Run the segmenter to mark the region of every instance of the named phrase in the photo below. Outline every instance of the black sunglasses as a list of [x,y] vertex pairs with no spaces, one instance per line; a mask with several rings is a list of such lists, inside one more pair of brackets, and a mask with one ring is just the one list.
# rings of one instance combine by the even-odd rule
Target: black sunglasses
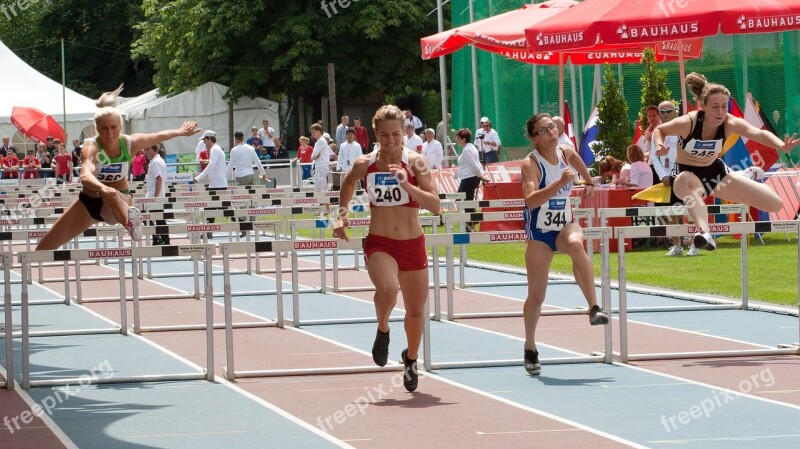
[[675,111],[674,107],[673,109],[669,109],[659,110],[659,114],[663,114],[662,115],[671,113]]

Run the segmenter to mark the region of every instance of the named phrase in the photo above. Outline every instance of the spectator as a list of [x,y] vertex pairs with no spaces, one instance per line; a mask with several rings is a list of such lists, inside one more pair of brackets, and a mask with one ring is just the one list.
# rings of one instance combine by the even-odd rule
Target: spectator
[[56,141],[52,136],[47,136],[46,141],[46,149],[48,153],[52,156],[57,150]]
[[404,138],[404,146],[420,154],[422,150],[423,141],[417,134],[415,134],[415,130],[412,124],[406,123],[404,127],[406,134]]
[[310,179],[312,168],[311,164],[312,162],[311,156],[313,152],[313,148],[309,144],[309,138],[305,136],[301,136],[299,139],[299,146],[297,151],[297,155],[292,161],[292,163],[299,161],[301,163],[302,175],[302,180]]
[[146,168],[148,161],[145,151],[140,151],[133,159],[131,164],[132,168],[132,180],[140,182],[145,180],[146,172]]
[[275,152],[273,155],[273,159],[281,160],[285,160],[289,159],[289,155],[288,150],[284,145],[283,147],[280,137],[274,137],[275,147]]
[[80,165],[82,148],[80,143],[78,139],[73,139],[72,143],[73,145],[73,149],[71,153],[73,165],[74,168]]
[[[228,183],[227,176],[227,171],[225,161],[225,154],[221,147],[216,143],[216,132],[207,129],[204,133],[202,138],[206,146],[206,150],[209,154],[207,164],[203,171],[195,177],[195,182],[203,182],[208,180],[208,191],[216,191],[227,190]],[[214,218],[207,218],[208,223],[214,223]],[[209,232],[206,237],[212,238],[214,234]]]
[[644,152],[645,156],[645,160],[653,170],[651,171],[654,182],[660,182],[653,166],[653,158],[650,157],[655,155],[655,150],[653,146],[652,134],[656,127],[660,125],[662,122],[657,106],[653,105],[647,107],[646,112],[647,126],[644,130],[644,133],[636,143]]
[[[489,182],[483,174],[483,170],[481,165],[478,152],[474,145],[470,142],[472,136],[470,130],[463,128],[456,132],[456,144],[462,147],[462,152],[458,160],[459,167],[458,174],[460,182],[458,193],[462,192],[466,194],[466,201],[473,201],[480,186],[480,181]],[[467,232],[475,232],[475,223],[471,222],[467,224]],[[474,208],[465,208],[464,211],[468,213],[474,212]]]
[[645,188],[650,187],[653,185],[651,169],[644,160],[644,153],[638,145],[630,145],[627,149],[627,159],[630,164],[629,176],[623,185],[630,187],[634,187]]
[[[147,188],[146,198],[162,198],[166,196],[166,181],[167,169],[166,164],[163,158],[166,154],[166,151],[160,149],[160,145],[156,144],[145,149],[146,157],[149,161],[145,179]],[[152,236],[152,245],[170,245],[170,239],[169,234],[157,234]],[[158,226],[167,226],[166,220],[156,220],[155,224]]]
[[209,162],[209,152],[207,146],[207,141],[205,137],[201,137],[195,151],[196,155],[196,160],[199,164],[199,169],[198,173],[205,170]]
[[258,128],[254,126],[251,129],[251,136],[247,139],[246,143],[251,146],[255,148],[259,153],[263,146],[262,140],[260,138],[258,134]]
[[[447,144],[447,140],[450,136],[450,132],[445,129],[445,125],[443,120],[437,124],[436,133],[436,140],[445,145]],[[449,128],[452,118],[452,114],[448,112],[447,117],[447,124]]]
[[431,128],[429,128],[424,132],[427,140],[423,145],[422,155],[426,158],[431,169],[441,169],[443,160],[443,148],[441,143],[437,140],[435,140],[435,131]]
[[269,120],[264,119],[262,123],[263,127],[258,130],[258,135],[262,142],[262,145],[267,149],[267,153],[270,154],[270,158],[274,154],[274,150],[275,144],[273,139],[275,136],[275,130],[269,126]]
[[337,147],[341,147],[341,146],[347,139],[346,133],[349,128],[349,117],[345,115],[341,117],[341,122],[337,127],[335,131],[335,140]]
[[8,156],[2,158],[3,179],[18,179],[19,173],[20,161],[17,155],[16,149],[13,147],[9,147]]
[[355,141],[355,130],[351,128],[346,131],[346,141],[339,146],[339,151],[337,163],[337,171],[342,172],[348,172],[353,165],[357,157],[363,155],[362,149],[359,143]]
[[38,151],[36,155],[41,164],[40,169],[41,174],[35,177],[48,178],[53,176],[51,168],[52,159],[48,147],[43,143],[38,144]]
[[625,163],[609,155],[600,161],[598,165],[601,182],[607,182],[610,178],[610,183],[618,184],[620,177],[620,173]]
[[[314,180],[316,192],[324,192],[328,191],[328,175],[330,171],[330,162],[332,155],[331,149],[324,135],[322,126],[318,124],[313,124],[310,128],[311,136],[317,139],[311,156],[314,163]],[[330,214],[330,206],[326,202],[325,209],[325,214]]]
[[272,155],[267,152],[267,148],[262,146],[261,146],[259,151],[257,151],[257,153],[259,160],[263,163],[265,163],[269,161],[272,157]]
[[0,146],[0,157],[7,157],[10,150],[12,149],[17,150],[12,146],[10,144],[10,139],[8,135],[3,135],[2,138],[2,146]]
[[417,135],[421,134],[424,129],[424,126],[420,119],[412,114],[412,111],[409,109],[404,111],[406,118],[405,123],[413,125],[414,133]]
[[360,117],[355,117],[354,121],[355,139],[357,143],[361,146],[363,154],[367,154],[371,152],[370,147],[369,137],[368,130],[363,126],[362,126]]
[[54,158],[53,164],[55,169],[55,175],[58,183],[65,183],[72,182],[73,167],[71,155],[67,153],[65,144],[60,144],[58,152]]
[[256,180],[253,168],[254,166],[258,168],[262,180],[266,178],[265,172],[263,166],[256,153],[254,148],[244,142],[244,135],[242,131],[236,131],[234,135],[234,141],[235,145],[230,154],[230,159],[227,167],[228,179],[231,175],[235,175],[236,184],[242,186],[256,185]]
[[482,128],[476,131],[476,138],[474,144],[478,149],[482,160],[485,163],[493,163],[499,161],[499,153],[501,146],[501,141],[497,132],[492,127],[491,121],[486,117],[482,117],[480,123],[481,127]]
[[[32,179],[39,178],[39,172],[42,167],[40,159],[36,157],[33,150],[27,150],[27,156],[22,160],[23,174],[23,179]],[[44,151],[46,155],[46,148],[44,144],[40,144],[40,152]]]
[[559,145],[565,145],[574,150],[576,149],[572,141],[566,132],[566,126],[565,122],[563,118],[559,116],[552,117],[552,121],[556,124],[559,135],[558,142]]

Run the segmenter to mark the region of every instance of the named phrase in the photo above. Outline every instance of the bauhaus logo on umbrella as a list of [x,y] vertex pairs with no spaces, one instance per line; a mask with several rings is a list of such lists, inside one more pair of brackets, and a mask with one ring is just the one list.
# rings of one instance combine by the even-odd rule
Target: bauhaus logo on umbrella
[[575,32],[570,32],[551,34],[545,34],[540,32],[536,37],[538,45],[541,47],[580,43],[584,41],[584,31],[577,31]]
[[742,14],[738,19],[737,22],[742,31],[751,31],[760,30],[772,32],[778,31],[782,29],[795,29],[800,23],[800,15],[785,15],[766,17],[761,17],[749,18]]
[[625,23],[618,27],[616,31],[620,38],[624,40],[660,39],[667,38],[679,38],[688,37],[688,35],[696,35],[700,32],[699,23],[695,21],[676,24],[643,26],[627,26]]

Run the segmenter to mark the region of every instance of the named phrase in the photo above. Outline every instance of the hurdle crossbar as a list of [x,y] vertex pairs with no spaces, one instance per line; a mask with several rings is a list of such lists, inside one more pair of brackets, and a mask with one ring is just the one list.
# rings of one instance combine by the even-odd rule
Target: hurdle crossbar
[[[79,377],[41,380],[33,379],[30,370],[30,338],[34,334],[30,332],[29,301],[29,292],[27,278],[27,266],[32,263],[49,261],[86,260],[113,258],[120,258],[120,266],[124,266],[124,259],[131,258],[187,256],[206,257],[204,273],[206,293],[213,291],[213,278],[211,274],[211,256],[214,250],[213,245],[177,245],[171,246],[77,250],[35,251],[18,253],[18,258],[23,267],[22,300],[21,314],[22,320],[22,380],[21,384],[24,389],[41,386],[65,385],[82,381]],[[105,383],[112,383],[200,379],[214,381],[213,314],[213,299],[210,294],[206,294],[206,348],[207,356],[205,372],[196,372],[175,374],[115,377],[110,379],[96,379]],[[127,301],[126,287],[123,277],[120,281],[120,321],[119,332],[123,335],[128,336]],[[134,298],[138,292],[134,292]]]
[[[619,291],[620,361],[624,363],[641,360],[662,360],[695,358],[740,357],[775,355],[800,355],[800,348],[780,347],[774,348],[724,351],[706,351],[636,354],[630,354],[628,344],[627,269],[625,263],[625,238],[671,237],[694,234],[700,230],[694,225],[617,227],[614,232],[618,242],[619,278]],[[725,235],[742,234],[742,303],[734,308],[745,310],[752,310],[747,304],[747,257],[745,235],[755,233],[782,232],[798,232],[800,224],[798,221],[775,221],[771,222],[749,222],[709,225],[708,233]],[[719,307],[708,307],[704,310],[719,310]],[[800,240],[798,240],[798,251],[800,251]],[[800,290],[800,279],[797,286]],[[797,317],[800,321],[800,310]],[[800,261],[797,268],[800,270]]]

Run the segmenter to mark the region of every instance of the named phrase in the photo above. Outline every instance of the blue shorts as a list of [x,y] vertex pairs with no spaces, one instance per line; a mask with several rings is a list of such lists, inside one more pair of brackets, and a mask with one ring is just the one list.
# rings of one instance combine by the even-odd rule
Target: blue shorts
[[561,231],[544,231],[534,226],[537,220],[539,208],[536,208],[532,210],[526,208],[523,212],[526,236],[528,240],[538,241],[546,244],[555,252],[557,251],[556,246],[556,241]]

